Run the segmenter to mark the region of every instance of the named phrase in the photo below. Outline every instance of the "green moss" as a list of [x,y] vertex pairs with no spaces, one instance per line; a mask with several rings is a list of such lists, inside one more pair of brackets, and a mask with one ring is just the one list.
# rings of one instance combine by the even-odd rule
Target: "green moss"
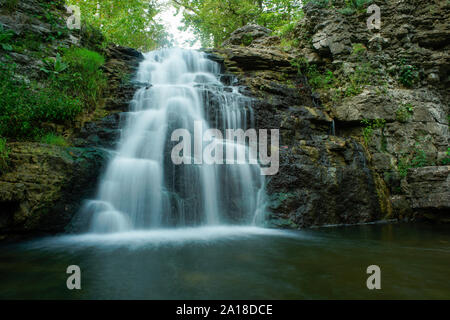
[[414,107],[412,104],[408,103],[408,104],[401,105],[396,112],[396,116],[398,121],[404,123],[408,122],[408,121],[412,116],[414,112]]
[[70,145],[69,144],[63,136],[57,135],[53,133],[48,133],[41,138],[41,142],[45,144],[54,145],[62,147],[67,147]]
[[7,142],[5,138],[1,137],[0,138],[0,175],[6,170],[8,166],[9,150],[7,146]]

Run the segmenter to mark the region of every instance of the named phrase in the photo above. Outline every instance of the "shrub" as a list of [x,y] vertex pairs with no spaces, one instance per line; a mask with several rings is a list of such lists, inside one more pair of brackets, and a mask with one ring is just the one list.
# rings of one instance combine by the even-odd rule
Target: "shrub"
[[96,106],[101,95],[106,85],[106,78],[101,70],[101,68],[105,62],[104,57],[96,52],[83,48],[77,48],[73,47],[65,52],[62,61],[68,65],[67,72],[59,75],[57,83],[59,87],[65,91],[81,98],[85,104],[86,107],[90,107],[91,110]]
[[65,71],[68,67],[68,64],[64,63],[59,53],[58,53],[56,57],[54,58],[47,58],[43,60],[44,65],[45,66],[40,68],[40,70],[54,77]]
[[77,98],[71,97],[66,93],[51,85],[47,87],[40,87],[36,82],[26,83],[24,80],[16,79],[15,70],[15,65],[8,63],[0,63],[0,95],[2,98],[0,105],[0,135],[5,136],[23,138],[31,138],[41,134],[43,130],[41,124],[45,122],[61,122],[73,120],[82,110],[82,102]]
[[406,87],[411,87],[419,81],[419,73],[416,67],[414,66],[402,63],[399,74],[399,82],[401,83]]
[[70,145],[69,144],[63,136],[57,135],[53,133],[48,133],[41,138],[41,142],[45,144],[54,145],[63,147],[67,147]]

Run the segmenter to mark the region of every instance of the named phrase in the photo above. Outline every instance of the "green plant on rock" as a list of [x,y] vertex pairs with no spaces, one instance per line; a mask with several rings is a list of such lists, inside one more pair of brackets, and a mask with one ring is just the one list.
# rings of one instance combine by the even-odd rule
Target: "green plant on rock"
[[363,137],[366,144],[367,145],[368,145],[375,129],[384,129],[386,124],[386,120],[384,119],[364,119],[360,121],[363,126]]
[[444,165],[450,165],[450,147],[447,149],[446,156],[443,160],[442,158],[441,164]]
[[7,142],[5,138],[1,137],[0,138],[0,175],[6,170],[8,166],[9,150],[7,146]]
[[63,136],[55,134],[56,133],[48,133],[41,138],[41,142],[45,144],[54,145],[62,147],[67,147],[70,145],[69,144],[65,138]]
[[254,40],[252,35],[248,34],[244,34],[246,35],[243,35],[242,40],[242,45],[244,46],[248,46],[252,44],[253,40]]
[[407,103],[399,107],[399,108],[396,112],[396,116],[398,121],[404,123],[406,123],[412,116],[414,112],[414,107],[411,103]]
[[419,73],[416,67],[412,65],[407,64],[404,59],[403,61],[402,59],[398,77],[399,82],[405,86],[406,87],[411,87],[415,84],[420,80]]
[[339,12],[343,15],[347,16],[351,16],[351,15],[355,14],[356,11],[353,8],[349,7],[344,7],[346,8],[338,9],[338,13]]
[[307,77],[309,85],[315,89],[325,89],[335,87],[337,80],[334,74],[331,70],[320,71],[316,64],[311,64],[303,58],[304,59],[297,59],[291,62],[292,66],[296,67],[299,74],[303,74]]
[[370,63],[364,63],[355,67],[355,72],[348,76],[348,85],[344,91],[344,95],[348,97],[360,94],[363,90],[364,86],[377,83],[375,81],[377,73],[376,70],[371,67]]
[[422,149],[420,143],[416,143],[415,147],[409,152],[403,153],[403,154],[398,161],[397,169],[399,176],[403,178],[407,176],[407,173],[410,168],[420,168],[436,164],[429,160],[425,150]]
[[365,6],[372,3],[374,1],[370,0],[346,0],[346,6],[350,8],[358,9],[359,10],[364,9]]
[[3,25],[0,24],[0,47],[5,51],[12,51],[13,49],[11,42],[14,35],[14,32],[11,30],[5,30],[3,26]]
[[68,65],[67,71],[58,76],[57,86],[66,92],[67,92],[74,96],[80,97],[89,109],[94,109],[106,85],[106,78],[101,69],[105,62],[105,58],[96,52],[83,48],[79,48],[73,47],[73,48],[66,50],[62,59],[63,63]]
[[67,63],[63,62],[63,61],[59,53],[58,52],[55,58],[46,58],[43,60],[44,66],[39,69],[52,77],[54,77],[67,70],[69,66]]
[[407,175],[408,171],[411,167],[411,166],[407,157],[401,157],[398,161],[397,167],[397,171],[399,175],[401,178],[405,178]]
[[367,50],[367,49],[364,45],[360,43],[355,43],[357,44],[353,44],[352,53],[352,55],[359,57],[363,56]]
[[44,87],[34,81],[26,82],[22,79],[17,77],[15,73],[16,66],[11,63],[0,62],[0,95],[2,98],[0,105],[0,135],[5,137],[24,138],[31,138],[41,135],[43,131],[42,124],[48,122],[59,122],[72,121],[82,111],[83,107],[82,102],[77,98],[71,96],[58,88],[51,82]]

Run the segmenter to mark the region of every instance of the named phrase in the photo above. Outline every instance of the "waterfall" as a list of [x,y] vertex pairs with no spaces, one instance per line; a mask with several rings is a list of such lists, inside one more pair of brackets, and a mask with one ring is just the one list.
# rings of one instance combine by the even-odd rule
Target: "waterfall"
[[[178,144],[170,139],[175,129],[185,129],[194,135],[190,145],[195,146],[203,137],[195,134],[195,123],[201,123],[203,132],[211,127],[219,130],[234,129],[246,129],[254,126],[254,120],[251,99],[241,94],[232,77],[221,75],[221,65],[207,58],[206,53],[180,49],[163,49],[146,54],[137,71],[136,82],[141,84],[130,104],[130,111],[125,114],[120,143],[100,183],[97,199],[88,202],[84,209],[84,214],[88,214],[91,222],[90,231],[96,233],[106,233],[174,227],[254,224],[264,211],[264,181],[259,164],[187,164],[175,165],[171,158],[172,148]],[[237,151],[243,148],[248,152],[248,145],[242,145],[235,141],[227,141],[221,145],[231,145]],[[225,78],[229,81],[219,81]]]

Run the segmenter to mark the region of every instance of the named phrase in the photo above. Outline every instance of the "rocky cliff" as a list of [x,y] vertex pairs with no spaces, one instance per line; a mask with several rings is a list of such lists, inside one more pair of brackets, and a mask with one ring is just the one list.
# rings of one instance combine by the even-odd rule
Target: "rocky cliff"
[[449,189],[449,57],[449,20],[450,6],[448,1],[433,1],[425,4],[419,1],[374,1],[381,9],[381,28],[368,30],[367,21],[371,14],[366,12],[367,6],[357,10],[347,7],[344,1],[333,1],[333,7],[327,1],[311,1],[304,7],[305,17],[297,25],[291,36],[290,45],[263,27],[250,25],[238,30],[218,49],[212,51],[222,58],[229,72],[238,74],[243,84],[255,99],[254,105],[258,126],[262,128],[281,128],[281,174],[269,179],[268,191],[271,198],[272,224],[290,227],[300,227],[330,224],[347,224],[389,219],[408,221],[449,221],[450,194]]
[[[93,48],[105,57],[105,65],[101,68],[107,79],[106,89],[98,104],[82,113],[75,122],[63,124],[47,124],[67,140],[68,146],[51,145],[35,142],[9,139],[7,167],[0,170],[0,239],[14,239],[46,233],[55,233],[63,231],[79,209],[84,199],[94,196],[98,179],[108,158],[108,152],[104,150],[113,146],[119,134],[120,113],[126,110],[135,90],[130,80],[143,55],[133,49],[110,45],[103,49],[100,45],[102,40],[100,35],[96,37],[84,27],[80,30],[67,30],[64,18],[50,22],[39,17],[45,16],[66,17],[67,13],[62,4],[56,3],[50,6],[42,5],[42,1],[29,0],[18,2],[12,11],[5,5],[0,6],[0,23],[4,30],[13,30],[15,37],[15,44],[12,51],[0,52],[2,61],[9,55],[17,66],[17,75],[28,81],[34,80],[39,82],[42,77],[43,58],[42,51],[46,56],[55,57],[59,49],[73,46]],[[19,42],[24,44],[19,50]],[[57,33],[60,29],[65,31]]]
[[[254,98],[254,108],[257,128],[280,129],[280,174],[268,178],[267,191],[269,196],[270,224],[277,227],[295,228],[337,224],[364,223],[386,219],[448,222],[450,213],[448,136],[449,114],[449,22],[450,6],[448,1],[374,1],[381,9],[381,29],[368,30],[366,7],[357,10],[346,7],[345,1],[313,1],[304,6],[305,16],[291,33],[289,43],[260,26],[250,25],[236,31],[220,48],[209,50],[210,58],[224,64],[227,73],[238,75],[242,92]],[[134,50],[111,45],[105,48],[100,46],[101,37],[86,29],[57,33],[64,28],[64,20],[51,22],[38,18],[50,10],[35,0],[19,1],[14,11],[3,5],[0,9],[0,22],[5,29],[26,40],[27,45],[9,52],[22,78],[39,80],[41,76],[42,58],[38,53],[44,50],[47,56],[56,56],[59,47],[79,46],[94,48],[107,59],[103,71],[107,77],[107,90],[94,108],[85,112],[72,124],[48,124],[69,141],[69,146],[57,146],[34,142],[10,141],[7,171],[0,166],[0,239],[63,231],[84,200],[92,196],[109,153],[103,150],[114,148],[119,132],[121,113],[126,110],[136,87],[129,81],[143,55]],[[65,16],[65,9],[61,6],[49,8],[61,16]]]

